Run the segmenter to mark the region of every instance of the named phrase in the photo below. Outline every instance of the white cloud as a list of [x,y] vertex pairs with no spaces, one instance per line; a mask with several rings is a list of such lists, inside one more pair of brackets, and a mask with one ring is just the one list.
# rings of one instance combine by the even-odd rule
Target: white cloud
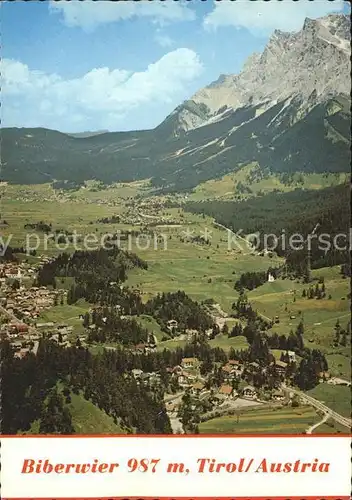
[[273,30],[278,29],[285,31],[297,31],[301,29],[306,17],[314,19],[329,14],[329,13],[342,11],[344,6],[344,0],[325,1],[318,1],[300,0],[297,2],[290,0],[273,0],[269,1],[259,0],[240,0],[234,1],[225,0],[215,3],[214,9],[205,17],[204,22],[205,29],[215,29],[221,26],[233,26],[237,28],[246,28],[255,35],[265,36],[270,34]]
[[201,74],[203,67],[198,55],[192,49],[180,48],[166,54],[156,62],[150,65],[143,71],[134,73],[123,69],[96,68],[79,78],[66,80],[58,75],[33,70],[21,62],[7,59],[3,59],[0,64],[2,79],[2,110],[4,126],[42,126],[66,130],[72,129],[72,122],[85,122],[95,129],[100,128],[124,128],[120,120],[133,118],[137,113],[145,119],[147,114],[156,106],[162,109],[169,104],[176,105],[187,96],[188,85]]
[[155,41],[162,47],[166,48],[171,46],[174,44],[174,40],[172,38],[165,34],[157,33],[155,36]]
[[188,5],[183,2],[177,2],[173,0],[162,1],[158,0],[151,1],[143,0],[141,2],[131,1],[102,1],[98,2],[90,0],[78,1],[65,1],[55,2],[51,0],[49,4],[49,8],[50,12],[59,14],[65,24],[70,27],[80,27],[86,31],[90,31],[101,25],[134,18],[137,17],[146,17],[161,25],[171,22],[186,21],[195,19],[195,13]]

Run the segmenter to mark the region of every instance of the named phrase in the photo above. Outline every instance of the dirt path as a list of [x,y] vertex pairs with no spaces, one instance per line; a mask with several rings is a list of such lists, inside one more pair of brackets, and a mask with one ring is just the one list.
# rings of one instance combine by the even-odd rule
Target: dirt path
[[223,311],[220,305],[221,304],[215,303],[217,304],[213,304],[213,309],[214,311],[212,315],[214,321],[218,326],[221,331],[226,321],[226,320],[229,316],[228,315],[225,311]]
[[331,416],[327,413],[326,413],[323,418],[322,420],[308,428],[306,432],[306,434],[312,434],[315,429],[327,421],[330,417]]
[[247,248],[249,251],[248,253],[244,253],[242,248],[241,247],[241,251],[244,256],[246,255],[255,254],[259,255],[259,252],[256,252],[255,248],[250,242],[250,241],[243,237],[235,233],[229,228],[221,224],[214,221],[213,224],[227,231],[228,235],[230,231],[230,233],[237,236],[238,239],[244,242],[247,247]]
[[337,422],[346,427],[351,428],[351,419],[343,416],[338,413],[327,406],[321,402],[302,392],[298,390],[294,389],[290,387],[288,391],[292,392],[298,396],[303,400],[307,402],[312,406],[328,415],[330,417]]
[[181,422],[178,418],[170,417],[169,416],[170,424],[174,435],[175,434],[184,434],[184,432],[183,427]]
[[[167,412],[169,417],[170,423],[172,430],[173,434],[184,434],[184,432],[183,427],[181,422],[178,418],[174,416],[169,416],[171,415]],[[165,403],[168,403],[175,402],[173,403],[180,402],[182,398],[183,394],[184,396],[184,391],[174,395],[166,396],[164,399]]]

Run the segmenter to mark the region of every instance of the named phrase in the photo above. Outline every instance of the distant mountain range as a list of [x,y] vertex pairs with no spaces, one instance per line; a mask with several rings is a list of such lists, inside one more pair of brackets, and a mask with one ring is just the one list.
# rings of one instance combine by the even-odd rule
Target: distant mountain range
[[106,183],[151,178],[154,186],[167,190],[189,190],[201,182],[240,169],[243,165],[256,161],[262,166],[278,172],[348,172],[350,167],[350,129],[351,117],[350,94],[350,18],[344,15],[331,15],[315,20],[306,19],[303,29],[296,33],[274,32],[262,54],[252,54],[239,75],[223,75],[215,82],[198,92],[189,100],[180,105],[157,128],[148,131],[69,134],[43,129],[2,128],[2,179],[15,183],[40,183],[56,180],[67,180],[80,183],[88,179],[96,178]]

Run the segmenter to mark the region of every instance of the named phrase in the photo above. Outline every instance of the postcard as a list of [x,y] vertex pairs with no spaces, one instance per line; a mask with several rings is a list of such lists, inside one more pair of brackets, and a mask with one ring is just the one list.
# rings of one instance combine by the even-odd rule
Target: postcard
[[342,0],[102,0],[16,1],[2,2],[0,236],[1,453],[2,498],[8,500],[227,499],[346,500],[350,498],[351,390],[351,261],[352,235],[350,219],[351,111],[351,4]]

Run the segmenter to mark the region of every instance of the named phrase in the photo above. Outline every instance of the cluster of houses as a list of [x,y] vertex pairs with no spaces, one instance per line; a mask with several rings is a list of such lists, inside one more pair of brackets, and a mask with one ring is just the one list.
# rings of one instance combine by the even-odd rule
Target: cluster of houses
[[139,384],[150,387],[155,387],[159,385],[160,383],[160,379],[161,377],[159,373],[153,372],[143,372],[143,370],[139,369],[132,369],[132,374],[134,378],[137,382]]
[[[18,323],[10,322],[8,325],[9,330],[7,331],[2,328],[1,331],[2,337],[6,337],[10,342],[10,344],[14,351],[15,358],[21,358],[25,357],[27,353],[31,352],[36,355],[38,350],[40,339],[44,336],[62,347],[71,347],[72,343],[70,342],[69,337],[74,328],[65,324],[56,324],[52,322],[40,323],[36,323],[34,327],[30,327],[24,323]],[[82,336],[79,338],[81,346],[86,347],[86,338]]]
[[151,353],[156,352],[157,348],[156,340],[154,335],[150,334],[148,337],[148,341],[145,343],[141,343],[134,346],[133,345],[132,352],[135,354],[147,354]]
[[178,225],[182,223],[179,217],[172,217],[169,215],[164,215],[162,211],[165,208],[164,203],[157,199],[148,198],[148,202],[135,204],[131,203],[127,211],[120,215],[120,223],[137,225],[141,224],[156,225]]
[[64,299],[65,291],[61,290],[50,290],[45,287],[38,287],[30,286],[33,282],[35,278],[37,270],[43,265],[51,261],[49,257],[43,255],[39,257],[36,265],[31,265],[27,262],[6,262],[0,264],[0,305],[6,312],[7,316],[20,318],[23,323],[31,323],[37,319],[42,311],[50,308],[57,302]]
[[14,357],[18,359],[22,359],[23,358],[30,352],[31,352],[35,355],[36,355],[38,350],[39,344],[39,340],[29,340],[22,339],[22,340],[11,341],[11,346],[14,351]]
[[6,289],[2,289],[4,296],[0,300],[0,304],[10,316],[13,315],[19,317],[25,322],[31,323],[38,318],[42,311],[48,310],[61,300],[64,299],[65,291],[61,290],[50,290],[45,287],[33,287],[27,288],[22,286],[16,290],[9,287]]
[[24,279],[29,279],[35,275],[36,269],[27,263],[21,263],[9,261],[10,262],[5,262],[0,264],[0,284],[2,287],[7,284],[8,284],[13,280],[17,280],[21,284]]
[[[179,386],[184,390],[189,392],[192,396],[201,400],[208,400],[214,407],[235,400],[239,398],[251,401],[256,401],[260,402],[260,396],[259,391],[245,380],[246,373],[255,371],[260,369],[259,363],[254,362],[246,365],[242,362],[238,360],[229,360],[226,364],[221,367],[222,377],[223,383],[218,387],[211,387],[210,389],[205,377],[200,375],[199,370],[200,361],[196,358],[183,358],[180,365],[168,370],[172,377],[176,378]],[[271,399],[274,401],[283,401],[285,398],[285,393],[280,389],[271,391]],[[167,409],[170,414],[177,412],[177,404],[172,401],[167,404]],[[286,363],[280,362],[277,362],[277,368],[279,372],[286,369]],[[233,381],[241,377],[239,384],[234,384]],[[233,388],[236,385],[237,389]]]

